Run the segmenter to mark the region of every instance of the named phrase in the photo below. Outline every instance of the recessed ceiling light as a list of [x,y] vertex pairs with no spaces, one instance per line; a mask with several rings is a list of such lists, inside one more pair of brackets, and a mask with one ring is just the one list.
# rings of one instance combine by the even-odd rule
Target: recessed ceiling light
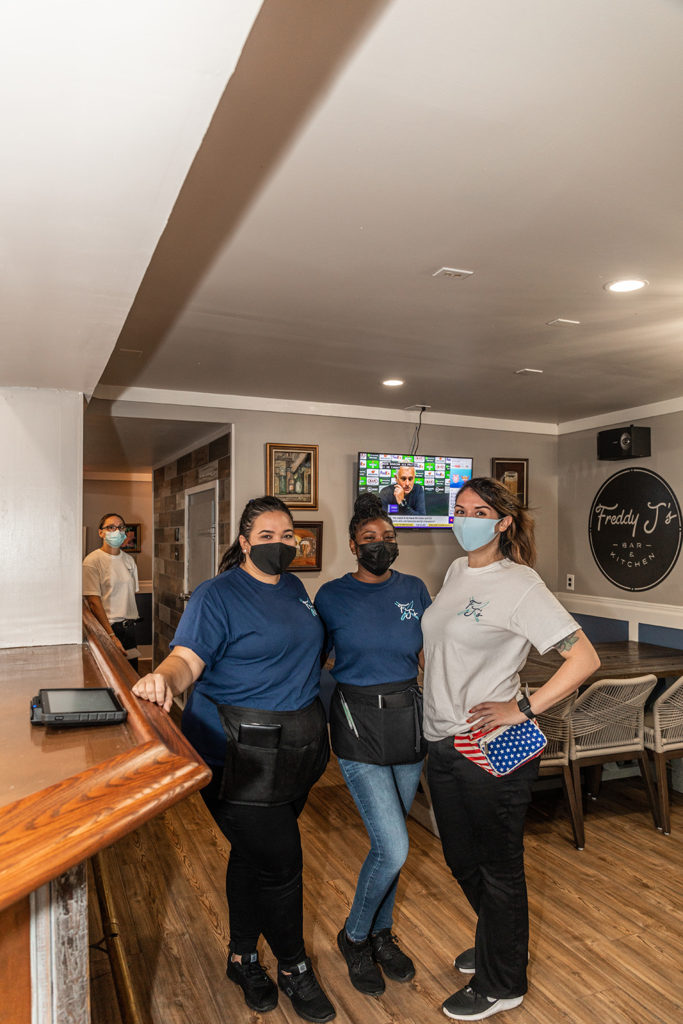
[[544,372],[542,369],[526,368],[521,368],[520,370],[514,371],[515,375],[528,375],[541,374]]
[[606,283],[604,289],[611,292],[615,292],[619,293],[636,291],[646,286],[648,281],[641,279],[626,279]]
[[395,378],[396,379],[387,379],[382,382],[383,386],[388,387],[398,387],[404,385],[404,380]]
[[449,267],[442,267],[433,273],[432,276],[442,276],[453,279],[464,279],[474,275],[474,272],[470,270],[461,269]]
[[547,326],[566,325],[580,325],[580,321],[559,317],[546,323]]

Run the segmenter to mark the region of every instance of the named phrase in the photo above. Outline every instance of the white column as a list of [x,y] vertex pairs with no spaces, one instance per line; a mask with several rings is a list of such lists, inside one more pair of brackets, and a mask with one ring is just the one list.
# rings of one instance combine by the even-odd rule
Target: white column
[[81,643],[82,467],[83,396],[79,392],[25,388],[0,388],[0,563],[3,572],[0,587],[0,648]]
[[31,938],[32,1024],[90,1024],[89,974],[89,945],[86,865],[84,861],[31,894]]

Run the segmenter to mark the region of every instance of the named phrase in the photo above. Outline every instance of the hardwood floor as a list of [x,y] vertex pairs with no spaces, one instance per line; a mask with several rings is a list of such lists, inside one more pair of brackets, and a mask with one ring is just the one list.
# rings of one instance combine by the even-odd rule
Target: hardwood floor
[[[531,924],[529,992],[520,1008],[495,1016],[503,1024],[677,1024],[682,1021],[681,937],[683,933],[683,795],[673,793],[671,837],[653,830],[643,786],[636,778],[603,783],[598,802],[590,802],[586,819],[587,848],[579,853],[572,844],[568,812],[559,789],[539,792],[530,811],[526,842]],[[241,1021],[292,1024],[299,1021],[284,995],[275,1011],[261,1017],[246,1008],[240,990],[224,977],[228,937],[223,875],[229,847],[195,794],[104,852],[118,917],[143,1020],[152,1024],[223,1024]],[[302,817],[305,864],[305,924],[307,947],[326,990],[336,1007],[338,1024],[416,1024],[444,1019],[440,1002],[468,980],[452,969],[453,956],[472,944],[474,916],[444,864],[439,840],[411,819],[411,851],[400,882],[394,928],[416,964],[417,974],[411,984],[388,983],[383,997],[364,997],[351,986],[335,940],[352,900],[356,877],[369,842],[334,760],[314,790]],[[121,1024],[105,954],[92,950],[92,1024]],[[272,973],[276,966],[270,950],[264,945],[261,958]],[[96,907],[91,908],[92,942],[99,937]]]

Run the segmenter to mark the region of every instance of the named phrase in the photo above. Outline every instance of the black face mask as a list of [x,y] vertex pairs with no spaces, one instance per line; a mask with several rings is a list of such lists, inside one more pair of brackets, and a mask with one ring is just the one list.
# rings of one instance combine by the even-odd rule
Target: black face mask
[[356,550],[359,564],[373,575],[380,576],[386,572],[399,555],[397,542],[380,541],[357,545]]
[[268,575],[278,575],[286,570],[296,556],[296,546],[279,542],[272,542],[253,545],[249,553],[252,562],[260,571]]

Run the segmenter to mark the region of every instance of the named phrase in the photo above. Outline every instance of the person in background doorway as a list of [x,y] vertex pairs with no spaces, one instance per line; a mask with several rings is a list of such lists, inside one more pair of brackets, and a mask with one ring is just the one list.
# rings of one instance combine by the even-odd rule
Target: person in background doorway
[[139,588],[137,568],[134,558],[120,549],[127,539],[127,529],[124,519],[117,513],[108,513],[101,518],[98,529],[102,543],[101,547],[87,555],[83,562],[83,593],[92,612],[126,657],[136,672],[138,667],[138,654],[135,637],[135,625],[139,618],[135,595]]

